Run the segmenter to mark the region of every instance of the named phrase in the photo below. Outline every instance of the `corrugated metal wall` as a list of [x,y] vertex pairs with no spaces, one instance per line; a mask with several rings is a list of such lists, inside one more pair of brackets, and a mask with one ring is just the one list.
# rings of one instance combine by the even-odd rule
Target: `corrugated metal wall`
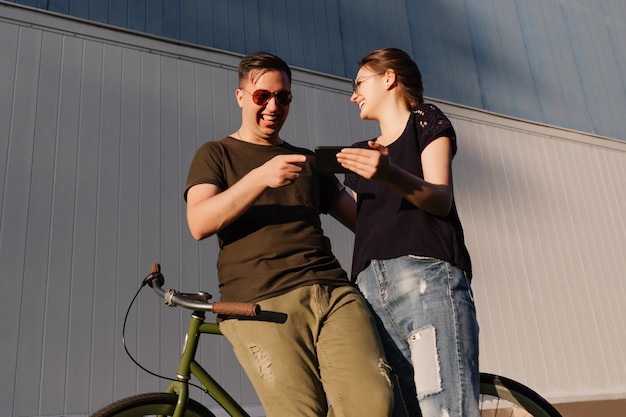
[[623,117],[626,107],[626,3],[622,0],[386,0],[289,0],[11,0],[17,3],[191,43],[243,54],[262,49],[276,53],[292,65],[352,79],[357,70],[357,60],[374,48],[393,46],[408,50],[419,64],[423,73],[427,96],[515,117],[619,139],[626,140],[626,123]]
[[620,208],[626,200],[626,144],[535,125],[449,106],[443,108],[451,117],[462,141],[459,158],[455,162],[455,190],[476,272],[474,283],[481,327],[481,370],[509,375],[536,388],[553,401],[564,402],[573,400],[626,397],[626,354],[623,348],[626,332],[625,279],[626,218]]
[[[0,291],[4,296],[0,308],[0,356],[5,360],[0,375],[0,409],[12,416],[81,416],[121,396],[165,387],[130,363],[119,343],[124,310],[152,262],[161,261],[169,286],[217,293],[214,268],[216,248],[214,239],[197,244],[187,233],[181,192],[190,158],[201,142],[224,135],[238,127],[239,110],[233,100],[238,56],[158,41],[0,4],[0,165]],[[625,315],[626,223],[621,208],[626,204],[626,144],[515,120],[440,102],[457,127],[461,150],[455,162],[456,196],[476,270],[475,288],[481,326],[481,368],[526,382],[554,401],[624,396],[626,392],[626,359],[620,347],[626,335]],[[356,108],[349,101],[349,81],[295,70],[293,87],[296,98],[282,136],[297,145],[343,144],[375,133],[373,124],[359,122]],[[187,315],[163,307],[155,296],[145,293],[130,317],[128,339],[132,350],[148,368],[172,375]],[[241,402],[253,407],[258,400],[223,339],[203,342],[201,360]],[[323,220],[343,265],[349,265],[352,236],[334,221]]]
[[[0,5],[3,11],[0,21],[0,82],[0,219],[0,254],[1,288],[7,302],[0,303],[0,357],[6,359],[0,377],[0,408],[15,416],[83,414],[130,393],[159,389],[158,381],[132,366],[120,345],[122,319],[127,305],[152,262],[161,261],[169,286],[190,291],[205,289],[217,295],[215,275],[216,244],[214,238],[199,244],[192,239],[185,224],[182,190],[191,158],[200,144],[235,130],[241,118],[235,99],[237,56],[178,46]],[[296,72],[292,113],[283,130],[285,139],[309,147],[343,138],[364,136],[364,127],[348,102],[347,81]],[[154,295],[146,294],[131,315],[129,342],[141,362],[150,369],[173,376],[187,314],[166,310]],[[228,344],[220,339],[203,342],[202,360],[243,404],[256,405],[257,399],[247,380],[243,378]],[[327,219],[325,224],[339,242],[337,253],[347,263],[351,253],[349,233]]]

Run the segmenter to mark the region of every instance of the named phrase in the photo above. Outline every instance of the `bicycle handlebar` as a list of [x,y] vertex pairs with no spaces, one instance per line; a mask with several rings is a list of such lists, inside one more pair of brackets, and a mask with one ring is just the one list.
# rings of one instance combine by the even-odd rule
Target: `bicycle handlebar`
[[190,293],[184,293],[171,289],[164,290],[162,287],[164,283],[164,278],[161,272],[160,264],[154,262],[151,272],[144,280],[158,295],[164,299],[164,303],[169,306],[178,306],[197,311],[211,311],[216,314],[236,315],[247,316],[257,316],[260,312],[260,306],[254,303],[220,302],[220,301],[209,303],[208,301],[212,296],[206,292]]

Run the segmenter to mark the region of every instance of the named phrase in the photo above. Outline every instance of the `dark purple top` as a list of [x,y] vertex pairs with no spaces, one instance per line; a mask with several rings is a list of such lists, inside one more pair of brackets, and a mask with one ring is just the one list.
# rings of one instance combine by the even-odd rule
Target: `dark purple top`
[[[371,259],[390,259],[407,255],[431,257],[448,262],[465,271],[471,278],[471,260],[465,245],[462,226],[453,200],[452,208],[446,217],[439,217],[428,213],[418,208],[387,187],[379,183],[365,179],[352,172],[345,175],[345,184],[357,193],[357,215],[356,235],[352,267],[352,280],[366,267]],[[456,136],[450,120],[433,104],[420,104],[413,110],[403,133],[397,140],[388,146],[389,156],[394,164],[423,179],[421,154],[427,145],[439,137],[446,136],[451,139],[453,148],[453,157],[456,152]],[[355,143],[354,146],[368,148],[367,141]]]

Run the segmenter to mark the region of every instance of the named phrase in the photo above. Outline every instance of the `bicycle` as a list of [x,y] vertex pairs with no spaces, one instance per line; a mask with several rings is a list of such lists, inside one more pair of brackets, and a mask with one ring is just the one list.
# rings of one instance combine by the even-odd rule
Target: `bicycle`
[[[166,392],[143,393],[118,400],[93,413],[90,417],[135,417],[158,416],[187,417],[216,417],[207,407],[190,397],[189,392],[190,385],[200,388],[207,394],[231,417],[251,417],[215,379],[194,359],[201,335],[207,334],[221,335],[218,323],[206,322],[205,312],[230,315],[255,316],[261,312],[258,305],[249,303],[209,302],[211,295],[205,292],[185,293],[170,289],[163,290],[164,280],[159,263],[154,263],[152,267],[151,273],[146,277],[129,306],[126,316],[142,288],[148,285],[163,299],[165,304],[172,307],[182,307],[192,311],[176,378],[167,378],[172,381]],[[557,410],[537,393],[522,384],[505,377],[486,373],[480,373],[481,412],[483,417],[517,417],[521,416],[536,417],[561,417]],[[155,376],[160,376],[140,366],[126,348],[127,353],[138,366]],[[200,385],[190,383],[192,375]],[[124,335],[126,319],[123,328]]]

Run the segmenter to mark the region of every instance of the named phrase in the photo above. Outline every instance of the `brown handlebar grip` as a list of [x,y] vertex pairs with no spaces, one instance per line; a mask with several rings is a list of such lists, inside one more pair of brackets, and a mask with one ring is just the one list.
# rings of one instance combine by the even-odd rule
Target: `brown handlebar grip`
[[161,268],[159,263],[154,263],[152,264],[151,273],[156,273],[160,272]]
[[213,304],[212,311],[217,314],[235,315],[248,316],[257,316],[260,312],[260,307],[258,304],[250,303],[224,302],[214,302]]

